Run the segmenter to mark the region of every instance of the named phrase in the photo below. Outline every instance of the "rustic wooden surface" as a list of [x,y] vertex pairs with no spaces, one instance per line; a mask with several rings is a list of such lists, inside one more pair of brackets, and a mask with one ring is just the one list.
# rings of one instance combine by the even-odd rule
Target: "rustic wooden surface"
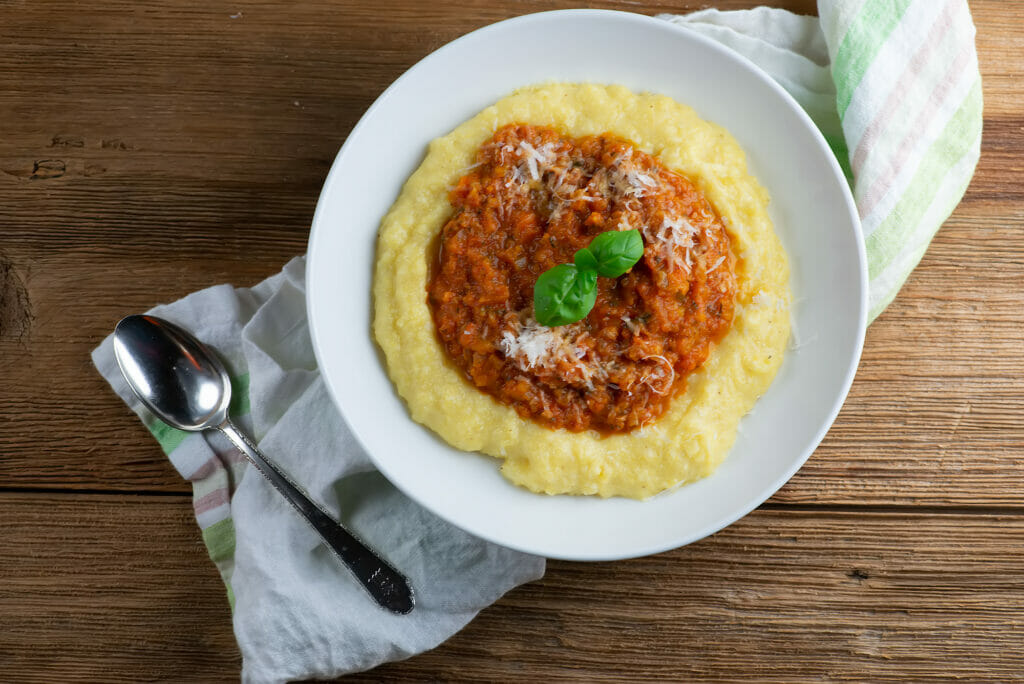
[[[347,2],[30,2],[0,1],[0,664],[4,681],[208,681],[237,679],[240,665],[222,585],[206,556],[191,514],[189,492],[138,422],[116,400],[90,366],[88,354],[119,317],[215,283],[254,284],[304,249],[317,194],[336,151],[365,108],[403,70],[435,48],[466,31],[506,17],[572,3],[467,0]],[[1024,158],[1024,8],[998,0],[976,0],[970,4],[977,24],[986,109],[982,160],[971,188],[894,304],[869,330],[863,360],[848,402],[822,446],[797,476],[760,510],[710,539],[657,557],[610,564],[551,563],[544,580],[515,590],[437,650],[366,674],[365,679],[502,680],[664,678],[868,679],[936,677],[1005,680],[1024,674],[1024,380],[1024,189],[1019,180]],[[590,3],[648,13],[692,11],[706,2]],[[809,14],[814,1],[770,2]],[[710,4],[733,9],[756,4],[737,0]]]

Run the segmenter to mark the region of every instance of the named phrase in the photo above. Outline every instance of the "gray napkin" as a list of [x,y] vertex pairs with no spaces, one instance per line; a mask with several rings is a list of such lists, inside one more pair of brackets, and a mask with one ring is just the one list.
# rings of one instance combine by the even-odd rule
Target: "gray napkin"
[[329,398],[313,354],[306,317],[304,285],[305,259],[296,257],[278,274],[252,288],[212,287],[150,312],[179,324],[215,348],[229,366],[237,396],[232,413],[263,449],[334,514],[410,578],[417,592],[417,607],[408,617],[389,614],[375,605],[319,538],[261,475],[219,435],[184,434],[160,423],[135,399],[117,369],[110,336],[92,353],[95,366],[123,400],[151,430],[180,474],[193,483],[195,514],[211,556],[221,572],[233,607],[234,628],[243,659],[242,680],[249,682],[280,682],[296,679],[337,676],[413,655],[437,646],[511,588],[543,576],[546,561],[484,542],[446,523],[407,498],[377,473]]

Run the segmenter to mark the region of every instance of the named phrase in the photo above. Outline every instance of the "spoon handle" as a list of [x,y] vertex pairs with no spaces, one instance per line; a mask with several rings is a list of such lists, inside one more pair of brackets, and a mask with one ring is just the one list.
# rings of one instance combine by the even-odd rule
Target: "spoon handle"
[[297,510],[352,572],[377,603],[394,613],[407,614],[413,609],[415,601],[413,590],[407,578],[366,546],[305,494],[297,485],[270,460],[240,431],[228,419],[218,427],[229,439]]

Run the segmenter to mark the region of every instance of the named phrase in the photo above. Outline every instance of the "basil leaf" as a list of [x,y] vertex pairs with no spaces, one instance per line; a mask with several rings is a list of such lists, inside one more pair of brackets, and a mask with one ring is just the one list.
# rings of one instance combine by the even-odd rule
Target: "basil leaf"
[[644,252],[643,240],[638,230],[634,229],[626,231],[610,231],[602,233],[595,237],[587,248],[595,260],[597,273],[601,276],[614,278],[622,275],[638,262]]
[[561,264],[541,274],[534,287],[534,316],[540,324],[550,327],[564,325],[581,320],[588,314],[595,304],[597,292],[596,282],[597,272],[589,269],[578,269],[574,264]]
[[574,262],[577,268],[581,271],[598,271],[598,263],[593,253],[587,248],[582,248],[574,254]]
[[551,327],[569,324],[584,319],[592,309],[596,301],[598,275],[613,278],[621,276],[640,260],[644,252],[642,237],[638,230],[624,231],[609,231],[596,236],[588,247],[582,248],[574,254],[574,264],[561,264],[541,274],[534,287],[534,317],[540,324]]

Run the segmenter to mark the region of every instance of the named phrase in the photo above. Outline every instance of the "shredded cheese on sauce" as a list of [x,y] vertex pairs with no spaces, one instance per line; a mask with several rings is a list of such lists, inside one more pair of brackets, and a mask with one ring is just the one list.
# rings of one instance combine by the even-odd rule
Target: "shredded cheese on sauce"
[[516,331],[505,331],[499,344],[506,357],[515,360],[521,369],[525,371],[537,368],[552,369],[559,363],[565,364],[579,375],[580,380],[590,389],[594,388],[593,379],[606,379],[607,372],[598,364],[584,360],[587,348],[577,346],[576,342],[586,335],[581,325],[575,324],[550,328],[539,324],[531,318],[524,324],[517,324]]
[[[505,183],[506,187],[525,184],[529,180],[540,181],[547,170],[558,171],[557,179],[552,183],[552,191],[565,201],[563,187],[567,173],[572,167],[572,160],[566,155],[559,155],[553,143],[547,143],[538,148],[526,141],[521,141],[516,149],[507,144],[500,149],[502,153],[518,152],[518,156],[525,162],[525,169],[522,164],[512,167],[512,177]],[[648,190],[658,187],[658,179],[637,169],[632,160],[632,152],[618,156],[610,168],[599,170],[590,180],[592,185],[595,181],[599,187],[606,184],[608,192],[602,193],[611,198],[623,199],[644,197]],[[594,196],[583,195],[575,199],[598,199]]]
[[543,167],[551,165],[555,161],[556,155],[553,149],[553,145],[549,143],[542,145],[540,149],[534,148],[528,141],[521,141],[519,144],[519,151],[525,157],[530,175],[533,180],[539,180],[543,171]]
[[655,245],[661,252],[664,260],[672,268],[685,269],[688,273],[692,269],[693,263],[692,250],[694,246],[694,239],[698,233],[698,229],[683,218],[673,217],[665,217],[657,230],[653,230],[651,224],[644,226],[644,236],[649,244]]
[[721,255],[707,270],[706,273],[710,274],[712,272],[716,270],[725,260],[725,255]]
[[[518,324],[515,331],[504,331],[499,346],[506,357],[514,360],[524,372],[535,368],[552,369],[561,362],[566,365],[579,376],[579,380],[590,389],[594,389],[594,380],[605,381],[608,377],[607,371],[601,366],[585,359],[586,349],[576,344],[587,335],[579,324],[549,328],[538,324],[532,317],[524,324]],[[639,382],[648,386],[652,392],[663,395],[671,391],[676,374],[671,362],[662,355],[649,355],[642,360],[654,362],[654,367],[640,378]],[[623,321],[627,328],[636,335],[640,329],[628,316],[624,316]]]
[[564,338],[556,332],[560,328],[551,328],[539,325],[536,321],[531,319],[525,326],[520,327],[518,332],[504,331],[500,345],[506,357],[516,359],[523,370],[548,366],[555,353],[556,349],[561,349],[565,343]]
[[[523,140],[516,147],[506,144],[501,149],[501,156],[512,155],[516,162],[511,165],[504,186],[521,191],[539,181],[550,193],[549,210],[553,219],[566,205],[579,200],[595,201],[602,197],[623,203],[624,209],[616,226],[619,231],[632,230],[637,222],[648,247],[656,251],[668,269],[679,269],[691,273],[694,263],[694,250],[700,230],[683,217],[665,216],[660,224],[641,221],[638,207],[629,206],[661,185],[657,178],[639,169],[630,151],[619,155],[610,166],[599,169],[588,179],[582,169],[577,170],[569,153],[557,151],[555,143],[547,143],[537,147]],[[608,373],[605,368],[585,358],[587,350],[577,344],[587,334],[579,324],[549,328],[530,317],[503,333],[499,345],[501,351],[524,371],[536,369],[558,370],[590,389],[594,389],[594,381],[608,381]],[[676,371],[664,356],[645,357],[655,365],[638,380],[657,394],[665,394],[672,390]],[[635,336],[641,332],[641,325],[624,315],[622,324]],[[726,260],[723,254],[705,272],[710,273],[719,268]]]
[[[584,193],[584,188],[565,181],[572,167],[572,161],[566,154],[558,154],[553,143],[546,143],[538,148],[523,140],[516,148],[506,145],[502,147],[502,153],[516,153],[522,162],[512,166],[505,184],[507,188],[522,187],[531,181],[541,181],[549,170],[553,172],[545,182],[552,195],[549,210],[554,218],[564,205],[578,200],[595,201],[603,194],[609,199],[617,199],[627,203],[644,195],[660,184],[656,178],[638,169],[632,159],[632,153],[621,154],[610,167],[599,169],[588,181],[585,187],[594,191],[590,194]],[[659,251],[664,262],[671,269],[682,269],[690,274],[694,263],[693,250],[699,230],[682,217],[665,217],[660,226],[644,225],[641,229],[647,243]],[[634,229],[629,217],[623,212],[616,229],[622,231]],[[711,272],[721,266],[723,259],[719,259],[707,272]]]
[[[652,360],[659,363],[660,373],[658,370],[654,370],[643,377],[641,381],[649,386],[652,392],[662,395],[668,394],[675,380],[675,371],[671,363],[664,356],[658,355],[650,355],[643,360]],[[660,381],[660,387],[653,384]],[[663,369],[667,368],[667,372]]]
[[609,170],[609,181],[612,187],[623,197],[643,197],[648,189],[655,188],[658,184],[655,178],[636,169],[635,165],[632,160],[632,150],[617,157]]
[[[524,188],[532,181],[542,181],[551,194],[550,209],[554,217],[565,205],[578,200],[597,200],[600,195],[626,204],[616,228],[620,231],[632,230],[639,217],[628,205],[659,186],[659,180],[635,167],[631,152],[620,155],[610,167],[600,169],[581,186],[578,171],[568,183],[567,178],[574,167],[569,154],[559,154],[552,142],[536,147],[522,140],[516,148],[506,145],[501,149],[502,155],[513,154],[519,159],[519,164],[512,164],[504,186]],[[532,317],[503,333],[499,345],[501,351],[524,371],[538,369],[554,370],[561,363],[564,367],[562,371],[574,376],[589,389],[593,389],[595,380],[607,380],[608,372],[595,362],[585,360],[586,349],[576,344],[586,334],[578,324],[551,328],[538,324]],[[658,251],[667,268],[691,272],[694,262],[693,249],[700,230],[684,218],[666,215],[660,225],[648,223],[640,227],[648,246]],[[675,381],[675,370],[664,356],[651,356],[646,358],[656,365],[639,380],[657,394],[667,394]],[[622,324],[634,335],[640,334],[641,327],[625,315]],[[709,273],[720,267],[725,260],[723,255],[708,268]]]

